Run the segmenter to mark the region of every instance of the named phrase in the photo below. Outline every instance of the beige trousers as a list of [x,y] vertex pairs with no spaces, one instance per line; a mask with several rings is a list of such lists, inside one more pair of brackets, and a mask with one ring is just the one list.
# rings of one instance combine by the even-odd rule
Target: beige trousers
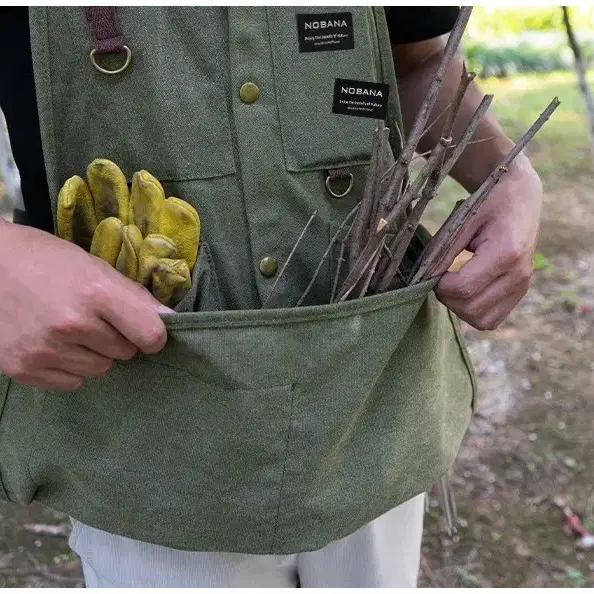
[[81,558],[87,587],[350,587],[415,587],[419,568],[424,509],[424,495],[420,495],[397,507],[352,534],[317,551],[288,555],[253,555],[232,553],[188,552],[141,542],[107,533],[73,521],[73,529],[70,539],[70,546]]

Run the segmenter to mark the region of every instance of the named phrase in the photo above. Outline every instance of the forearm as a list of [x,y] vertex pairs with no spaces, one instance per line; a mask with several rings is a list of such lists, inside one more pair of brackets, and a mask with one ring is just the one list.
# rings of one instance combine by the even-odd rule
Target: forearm
[[[493,111],[489,110],[477,128],[473,140],[491,139],[483,142],[474,142],[467,147],[451,172],[451,176],[459,182],[470,192],[476,189],[499,163],[514,144],[506,135]],[[398,78],[399,91],[405,131],[407,133],[426,94],[442,54],[443,42],[436,40],[435,44],[439,44],[431,54],[408,71],[401,72]],[[447,73],[429,123],[445,110],[454,96],[459,85],[463,64],[462,57],[456,57]],[[453,136],[455,142],[485,95],[473,80],[467,91],[460,109]],[[444,118],[441,118],[422,139],[417,150],[422,153],[431,150],[439,140]],[[509,170],[520,172],[531,167],[527,158],[520,155]],[[395,61],[399,59],[395,47]]]

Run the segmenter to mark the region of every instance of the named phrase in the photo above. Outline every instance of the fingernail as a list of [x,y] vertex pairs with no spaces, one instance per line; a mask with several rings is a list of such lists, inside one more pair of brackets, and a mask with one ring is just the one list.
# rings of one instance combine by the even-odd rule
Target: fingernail
[[158,313],[163,314],[174,314],[176,313],[173,309],[166,307],[168,306],[160,305],[157,309]]

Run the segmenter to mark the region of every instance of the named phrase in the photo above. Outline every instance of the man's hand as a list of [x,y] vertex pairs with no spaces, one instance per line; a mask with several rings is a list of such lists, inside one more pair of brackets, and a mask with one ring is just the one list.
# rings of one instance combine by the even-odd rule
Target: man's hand
[[542,186],[537,175],[526,160],[519,161],[514,164],[492,191],[466,230],[455,243],[439,273],[445,272],[459,253],[465,248],[475,254],[456,272],[446,272],[436,286],[436,294],[439,300],[467,323],[480,330],[492,330],[502,323],[526,293],[533,271],[534,253],[538,234],[542,194]]
[[151,354],[160,351],[166,343],[166,329],[157,312],[171,311],[162,306],[141,286],[127,279],[104,262],[72,244],[40,231],[0,221],[0,362],[0,369],[7,375],[20,382],[42,388],[67,391],[81,388],[85,378],[99,376],[108,372],[116,359],[127,360],[135,356],[139,350]]

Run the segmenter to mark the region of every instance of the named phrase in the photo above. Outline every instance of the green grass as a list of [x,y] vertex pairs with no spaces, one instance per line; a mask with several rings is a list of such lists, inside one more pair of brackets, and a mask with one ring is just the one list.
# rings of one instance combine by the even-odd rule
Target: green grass
[[[578,88],[576,75],[572,72],[555,72],[541,75],[535,74],[518,76],[508,79],[486,79],[479,83],[484,91],[495,95],[493,106],[506,131],[514,140],[518,139],[528,126],[532,123],[554,96],[560,98],[561,104],[549,121],[537,135],[529,147],[528,151],[536,168],[546,184],[554,184],[583,175],[592,175],[593,167],[588,135],[588,124],[584,102]],[[589,82],[594,93],[594,73],[589,73]]]
[[[589,146],[588,124],[584,102],[578,88],[575,72],[552,72],[552,73],[519,75],[506,79],[491,78],[480,80],[479,85],[484,92],[494,94],[493,110],[499,118],[507,134],[514,140],[518,140],[555,96],[561,100],[561,105],[529,145],[527,151],[547,190],[552,192],[567,182],[586,177],[593,179],[594,167]],[[448,180],[434,204],[430,205],[429,218],[442,220],[444,215],[450,211],[455,201],[466,196],[466,192],[452,180]],[[590,72],[589,82],[594,93],[594,72]]]

